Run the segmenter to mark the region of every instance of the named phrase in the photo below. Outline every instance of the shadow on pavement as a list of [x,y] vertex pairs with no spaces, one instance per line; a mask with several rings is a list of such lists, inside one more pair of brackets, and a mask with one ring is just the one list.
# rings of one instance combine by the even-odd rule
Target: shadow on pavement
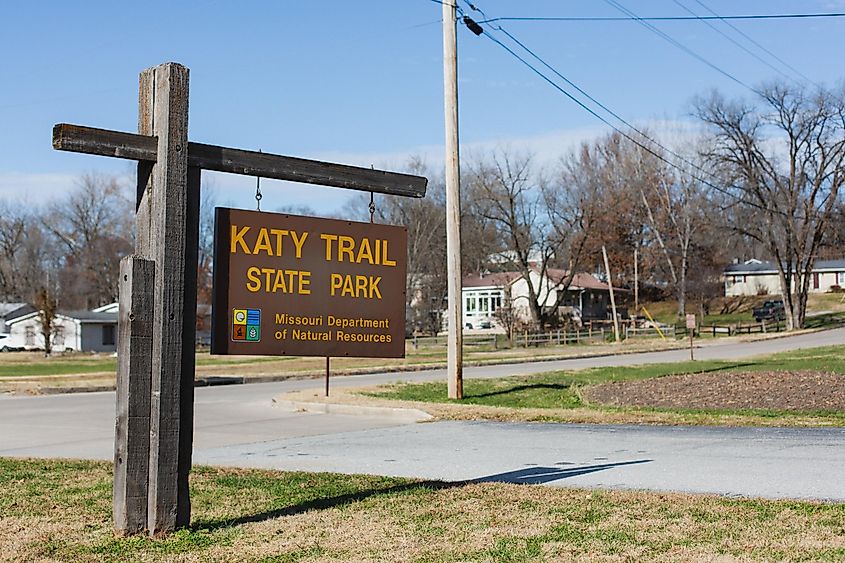
[[647,459],[614,463],[566,468],[554,467],[530,467],[518,470],[478,478],[470,482],[492,482],[526,484],[542,484],[554,481],[623,466],[648,463],[654,460]]

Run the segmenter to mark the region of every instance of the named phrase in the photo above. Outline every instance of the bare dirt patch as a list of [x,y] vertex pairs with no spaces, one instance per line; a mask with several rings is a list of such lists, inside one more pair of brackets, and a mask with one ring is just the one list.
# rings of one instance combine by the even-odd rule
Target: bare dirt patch
[[666,376],[636,381],[611,382],[589,387],[583,390],[583,397],[591,403],[609,406],[624,406],[693,409],[759,409],[798,412],[827,411],[845,411],[845,375],[818,371],[761,371],[757,372],[720,372]]

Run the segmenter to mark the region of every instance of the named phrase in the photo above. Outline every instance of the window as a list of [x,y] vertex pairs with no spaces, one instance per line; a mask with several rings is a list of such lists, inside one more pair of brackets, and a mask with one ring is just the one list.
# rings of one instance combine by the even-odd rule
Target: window
[[63,348],[65,345],[65,334],[64,327],[59,326],[55,328],[54,336],[53,337],[52,344],[54,348]]
[[841,286],[845,285],[845,272],[838,272],[837,275],[837,284]]
[[35,346],[35,330],[34,326],[30,325],[25,327],[25,346]]
[[483,313],[485,313],[489,312],[489,298],[485,296],[479,298],[479,311]]
[[102,345],[107,346],[111,346],[115,345],[115,325],[102,325]]

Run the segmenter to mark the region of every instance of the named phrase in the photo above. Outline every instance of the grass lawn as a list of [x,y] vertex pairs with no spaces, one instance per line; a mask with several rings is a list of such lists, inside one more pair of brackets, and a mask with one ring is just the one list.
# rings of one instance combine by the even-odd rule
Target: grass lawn
[[[825,293],[808,295],[807,314],[812,315],[806,319],[806,328],[816,328],[838,326],[845,322],[845,301],[842,294]],[[747,297],[735,312],[723,314],[718,313],[724,298],[717,300],[711,308],[711,314],[701,319],[699,310],[696,304],[688,304],[688,312],[696,314],[701,325],[752,324],[756,323],[752,315],[753,308],[770,299],[777,299],[778,296],[765,296]],[[682,323],[683,319],[677,318],[677,302],[670,300],[644,304],[648,311],[657,321],[669,324]],[[823,313],[830,312],[816,317],[813,313]]]
[[99,462],[0,459],[0,559],[8,561],[252,561],[259,562],[338,561],[681,561],[787,560],[840,561],[845,559],[845,504],[733,499],[712,496],[613,491],[605,492],[526,485],[419,482],[395,478],[196,467],[192,475],[193,525],[164,539],[114,536],[111,525],[111,464]]
[[[55,355],[46,359],[40,352],[16,352],[12,353],[0,353],[0,378],[46,377],[76,375],[101,378],[100,384],[113,383],[116,366],[116,358],[110,355],[99,355],[72,353]],[[204,376],[225,374],[242,376],[322,374],[325,367],[325,359],[318,357],[311,358],[290,356],[283,357],[212,356],[205,352],[198,352],[196,357],[197,375]],[[610,347],[605,343],[591,344],[586,343],[532,348],[503,348],[493,349],[492,345],[467,347],[464,356],[466,363],[513,360],[546,356],[560,357],[602,352]],[[332,368],[336,373],[375,368],[411,368],[442,365],[446,360],[445,338],[437,345],[423,345],[415,349],[409,343],[406,358],[399,359],[347,358],[332,358]],[[668,345],[664,343],[641,341],[626,344],[627,351],[648,350]],[[676,342],[668,346],[680,346]]]
[[[116,370],[116,357],[109,355],[98,355],[73,353],[65,355],[60,354],[47,358],[40,352],[17,352],[0,355],[0,377],[85,374],[111,372]],[[205,366],[219,366],[246,365],[273,361],[273,358],[220,358],[212,357],[207,354],[198,354],[196,359],[198,368]]]
[[[607,407],[589,404],[584,398],[584,389],[589,386],[616,381],[640,380],[680,374],[701,374],[717,372],[802,371],[811,370],[845,375],[845,347],[838,346],[786,352],[764,357],[733,362],[719,361],[703,361],[624,367],[607,367],[573,371],[558,371],[535,375],[492,379],[469,379],[464,381],[464,400],[456,401],[446,399],[446,382],[395,384],[364,393],[369,397],[428,403],[445,403],[458,408],[432,413],[445,418],[492,418],[508,420],[563,421],[570,422],[645,422],[683,424],[716,424],[817,425],[845,425],[845,411],[799,411],[748,409],[709,410],[623,407]],[[494,408],[485,410],[468,408],[464,417],[458,409],[466,404]]]

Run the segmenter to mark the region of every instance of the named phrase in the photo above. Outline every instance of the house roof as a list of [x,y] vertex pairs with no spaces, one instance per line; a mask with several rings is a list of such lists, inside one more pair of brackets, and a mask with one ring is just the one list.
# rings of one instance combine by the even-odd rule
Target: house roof
[[[775,274],[779,271],[774,263],[752,259],[740,264],[732,264],[724,269],[724,274],[734,275],[739,274],[756,274],[760,275],[767,274]],[[820,260],[816,261],[813,271],[845,271],[845,259],[837,259],[833,260]]]
[[[523,276],[518,272],[501,272],[481,275],[473,274],[463,277],[462,288],[491,287],[503,287],[516,281]],[[573,277],[569,290],[591,289],[605,291],[609,291],[609,285],[586,272],[577,272]],[[555,283],[559,282],[567,275],[567,271],[561,269],[549,268],[546,272],[548,277]],[[614,287],[615,290],[624,291],[628,290]],[[539,273],[539,268],[533,267],[534,271]]]
[[518,272],[498,272],[500,273],[477,274],[471,274],[464,277],[462,281],[462,287],[466,288],[477,287],[503,287],[520,278],[521,274]]
[[[82,324],[92,323],[107,324],[117,324],[117,313],[88,311],[58,311],[55,316],[78,321]],[[14,324],[25,321],[38,316],[38,311],[33,311],[28,313],[7,321],[7,324]]]
[[117,323],[118,316],[117,312],[91,311],[86,311],[59,311],[58,314],[70,318],[77,320],[84,323]]
[[21,316],[33,311],[33,307],[26,303],[15,302],[17,303],[0,303],[0,318],[4,318],[8,320]]
[[102,306],[95,308],[90,311],[94,312],[117,312],[119,308],[118,302],[113,302]]
[[[574,275],[569,289],[592,289],[609,291],[608,284],[599,280],[594,276],[585,272],[577,272]],[[568,272],[564,270],[551,268],[547,271],[550,278],[557,283],[564,279]],[[615,290],[621,290],[623,289],[614,287]]]

